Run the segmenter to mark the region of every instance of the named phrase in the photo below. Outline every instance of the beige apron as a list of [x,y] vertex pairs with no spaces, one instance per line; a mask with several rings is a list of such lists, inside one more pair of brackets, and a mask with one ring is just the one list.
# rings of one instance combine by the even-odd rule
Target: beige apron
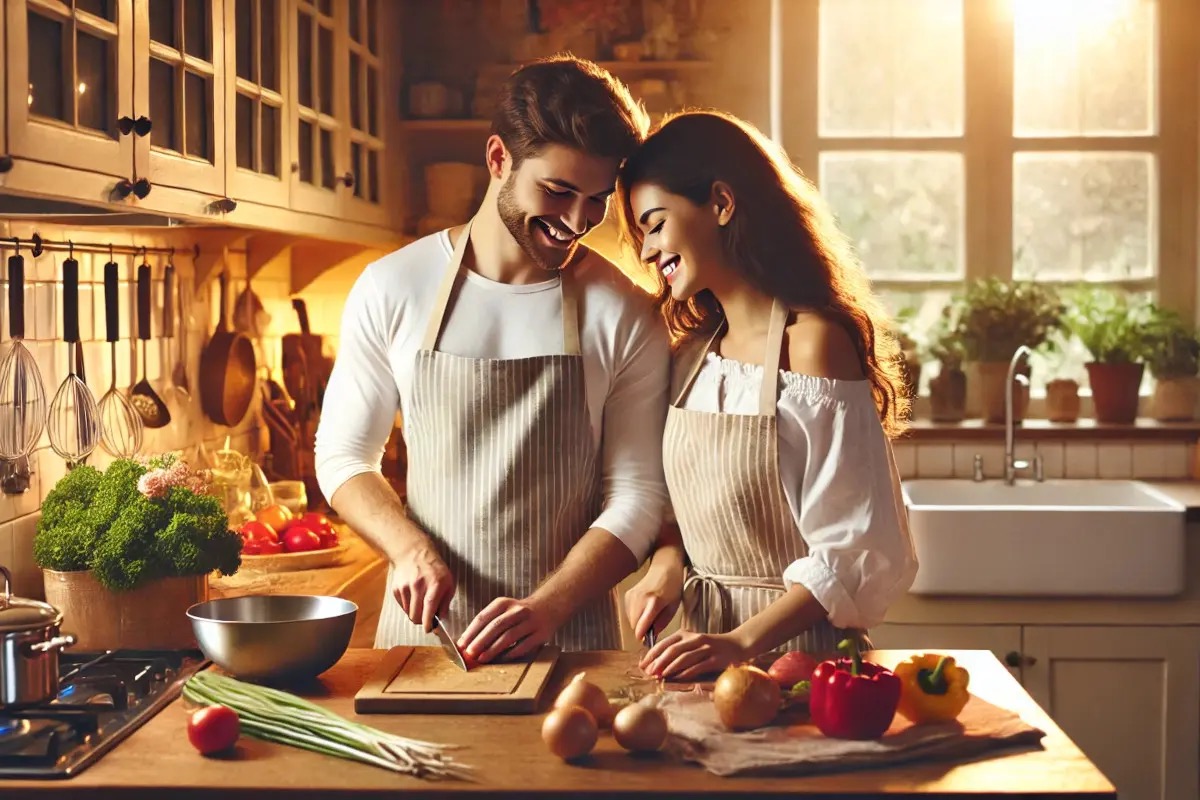
[[[751,415],[689,410],[680,406],[721,329],[717,331],[689,366],[686,376],[668,412],[664,437],[664,466],[670,497],[690,564],[684,587],[684,629],[700,632],[719,633],[731,631],[781,597],[786,588],[781,578],[787,566],[808,553],[793,516],[780,480],[776,410],[780,353],[787,314],[777,300],[773,307],[765,356],[758,415]],[[779,649],[831,654],[844,635],[825,620]]]
[[[564,354],[512,359],[479,359],[439,352],[436,348],[457,284],[464,274],[462,263],[472,224],[468,223],[459,237],[429,321],[422,349],[416,355],[410,407],[405,409],[404,433],[408,448],[407,499],[409,516],[429,535],[458,583],[445,623],[448,630],[457,637],[483,608],[498,597],[526,598],[557,567],[599,514],[601,497],[598,465],[586,399],[578,320],[578,300],[570,267],[561,272]],[[611,592],[584,607],[560,629],[552,641],[568,650],[620,648],[616,599]],[[391,571],[374,646],[384,648],[402,644],[437,645],[437,639],[409,620],[394,597]]]

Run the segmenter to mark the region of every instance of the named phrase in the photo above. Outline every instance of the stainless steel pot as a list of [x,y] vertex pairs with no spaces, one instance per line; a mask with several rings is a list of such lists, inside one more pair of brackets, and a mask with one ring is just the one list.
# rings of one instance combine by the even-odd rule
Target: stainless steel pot
[[0,565],[0,570],[5,582],[4,593],[0,598],[0,708],[33,705],[47,701],[57,696],[59,689],[59,651],[76,643],[73,635],[59,635],[63,616],[56,608],[44,602],[15,597],[11,593],[12,578],[8,570]]

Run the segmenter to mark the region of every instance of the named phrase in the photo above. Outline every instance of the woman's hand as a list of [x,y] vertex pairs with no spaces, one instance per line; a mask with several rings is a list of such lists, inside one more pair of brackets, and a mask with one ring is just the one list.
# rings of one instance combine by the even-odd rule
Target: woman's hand
[[693,679],[709,673],[719,672],[730,665],[744,661],[749,658],[746,646],[736,634],[713,634],[678,631],[658,642],[643,658],[639,664],[644,672],[655,677],[682,680]]
[[681,563],[656,563],[652,564],[645,574],[625,595],[625,609],[630,626],[639,640],[644,640],[648,632],[653,629],[656,634],[662,631],[674,617],[680,605],[684,580],[684,569]]

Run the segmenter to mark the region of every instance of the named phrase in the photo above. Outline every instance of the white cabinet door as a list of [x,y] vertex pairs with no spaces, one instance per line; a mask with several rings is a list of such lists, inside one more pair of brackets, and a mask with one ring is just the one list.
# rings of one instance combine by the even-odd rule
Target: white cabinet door
[[1200,751],[1200,628],[1026,626],[1024,630],[1024,684],[1029,693],[1115,785],[1122,800],[1193,800],[1200,796],[1197,756]]

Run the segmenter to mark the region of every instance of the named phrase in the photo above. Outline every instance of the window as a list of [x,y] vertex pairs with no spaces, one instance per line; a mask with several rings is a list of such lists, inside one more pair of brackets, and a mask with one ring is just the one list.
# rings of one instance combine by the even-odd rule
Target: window
[[[1154,298],[1191,316],[1195,312],[1198,66],[1200,5],[1192,0],[782,0],[784,80],[782,116],[783,143],[794,159],[817,182],[872,279],[894,311],[909,310],[918,339],[932,328],[950,296],[964,281],[992,275],[1070,285],[1082,281],[1106,284]],[[1035,384],[1056,376],[1083,378],[1086,355],[1076,343],[1047,363],[1035,364]]]

